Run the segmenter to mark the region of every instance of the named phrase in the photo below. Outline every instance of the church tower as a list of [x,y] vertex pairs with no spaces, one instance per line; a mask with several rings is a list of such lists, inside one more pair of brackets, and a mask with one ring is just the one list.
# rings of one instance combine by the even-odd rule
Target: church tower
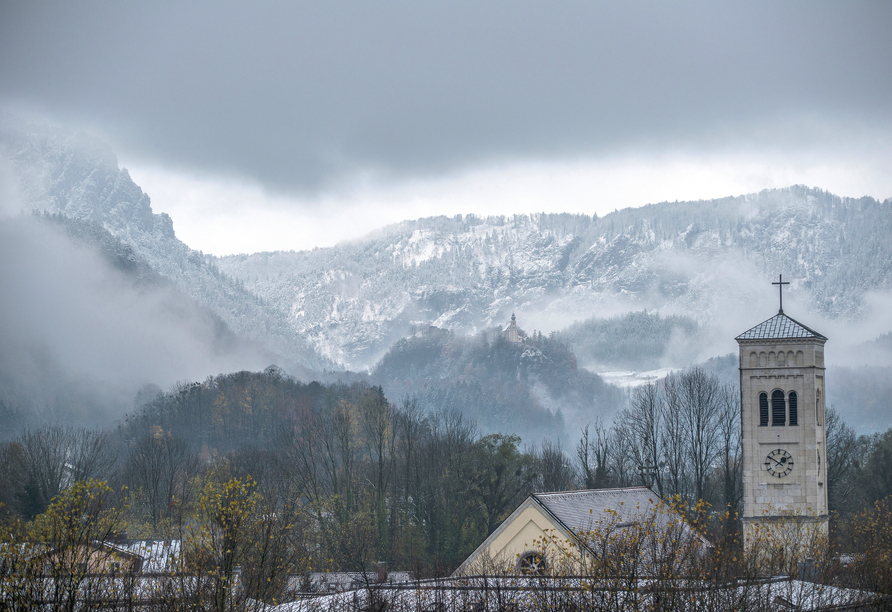
[[[828,511],[826,473],[825,381],[824,348],[827,338],[784,314],[782,306],[782,289],[785,284],[781,277],[777,283],[781,292],[780,308],[778,314],[738,336],[740,373],[744,505],[742,517],[745,547],[750,550],[767,542],[770,546],[787,548],[798,545],[800,554],[809,542],[826,542],[828,527]],[[788,555],[796,555],[797,551],[788,551]]]
[[520,342],[520,339],[515,315],[516,314],[512,313],[511,320],[509,326],[506,331],[506,337],[509,342],[516,343]]

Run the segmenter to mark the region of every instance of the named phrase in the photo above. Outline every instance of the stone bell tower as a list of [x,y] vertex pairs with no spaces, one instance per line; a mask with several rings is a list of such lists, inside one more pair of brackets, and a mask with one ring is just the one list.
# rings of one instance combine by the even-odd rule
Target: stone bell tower
[[779,313],[738,336],[740,373],[744,503],[742,519],[745,547],[749,550],[764,544],[777,550],[778,546],[788,549],[789,555],[808,554],[804,547],[811,545],[825,545],[828,531],[828,511],[826,473],[825,382],[824,347],[827,338],[784,314],[782,301],[782,276],[777,283],[781,292]]

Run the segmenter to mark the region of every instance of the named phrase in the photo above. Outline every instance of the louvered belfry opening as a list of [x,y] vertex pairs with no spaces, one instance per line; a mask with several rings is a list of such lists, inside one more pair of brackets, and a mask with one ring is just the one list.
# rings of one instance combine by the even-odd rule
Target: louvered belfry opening
[[789,408],[789,426],[798,426],[798,397],[796,391],[791,391],[788,396]]
[[786,425],[786,410],[784,398],[784,392],[777,390],[772,393],[772,426],[781,426]]
[[760,415],[760,426],[767,426],[769,423],[769,406],[768,397],[767,393],[762,393],[759,395]]

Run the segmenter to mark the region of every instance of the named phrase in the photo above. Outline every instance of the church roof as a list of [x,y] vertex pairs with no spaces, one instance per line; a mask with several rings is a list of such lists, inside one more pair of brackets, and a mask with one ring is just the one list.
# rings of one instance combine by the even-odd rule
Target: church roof
[[633,487],[628,488],[570,491],[533,494],[532,496],[566,527],[573,533],[579,533],[590,531],[606,518],[622,523],[634,520],[637,516],[652,509],[660,500],[658,495],[646,487]]
[[640,519],[655,521],[660,528],[667,528],[681,518],[684,532],[698,538],[705,546],[711,546],[708,541],[694,531],[682,517],[665,504],[659,496],[648,487],[627,487],[610,489],[570,491],[532,494],[531,497],[547,510],[568,531],[578,536],[602,528],[623,528],[635,526]]
[[739,335],[735,340],[779,339],[796,338],[814,338],[827,340],[826,337],[789,317],[781,311],[776,315]]

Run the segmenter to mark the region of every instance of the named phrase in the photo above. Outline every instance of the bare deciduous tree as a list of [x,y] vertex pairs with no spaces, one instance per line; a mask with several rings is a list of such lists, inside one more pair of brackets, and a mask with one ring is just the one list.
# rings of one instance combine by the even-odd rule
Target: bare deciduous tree
[[536,455],[538,466],[537,472],[538,480],[536,488],[540,491],[563,491],[575,488],[576,484],[576,479],[572,465],[569,459],[565,454],[560,441],[544,440]]
[[26,430],[18,441],[23,448],[28,481],[27,485],[31,499],[29,515],[33,516],[45,510],[52,499],[67,487],[78,481],[94,478],[108,479],[113,474],[117,458],[116,450],[107,432],[72,427],[49,426],[38,429]]
[[583,481],[582,485],[587,489],[595,489],[609,487],[611,482],[609,463],[610,457],[610,449],[613,444],[611,432],[604,427],[603,422],[600,417],[595,420],[592,433],[588,425],[582,430],[582,436],[576,448],[576,457],[581,473]]
[[388,518],[386,502],[394,462],[395,430],[392,407],[385,397],[381,387],[372,387],[366,395],[363,402],[361,419],[366,441],[366,447],[373,470],[376,526],[377,530],[377,542],[379,554],[383,554],[388,538],[387,534]]
[[662,408],[661,420],[663,424],[663,434],[661,442],[663,461],[665,465],[664,480],[665,487],[664,492],[670,495],[678,495],[688,498],[686,435],[683,394],[678,376],[670,374],[666,379],[663,386],[665,398]]
[[706,484],[714,463],[719,454],[720,422],[720,387],[717,377],[709,375],[700,368],[694,368],[676,377],[679,395],[680,394],[686,451],[693,489],[693,500],[706,499]]
[[719,400],[720,404],[719,416],[720,454],[719,459],[721,475],[722,500],[732,514],[737,510],[743,496],[742,485],[741,413],[739,393],[736,387],[729,385],[721,387]]
[[172,518],[177,501],[181,504],[187,501],[189,489],[188,484],[189,478],[196,474],[198,467],[198,457],[189,448],[185,441],[168,433],[161,431],[143,437],[135,441],[130,448],[124,467],[124,479],[134,492],[139,492],[145,501],[146,511],[153,528],[156,530],[161,519]]
[[645,486],[654,486],[659,494],[663,495],[663,479],[660,467],[663,441],[662,418],[663,402],[658,385],[652,382],[637,388],[634,392],[631,409],[622,413],[624,424],[628,427],[630,447],[637,465],[641,470],[641,479],[648,480],[644,473],[647,469],[653,476],[652,481],[641,481]]
[[630,435],[627,428],[614,426],[611,435],[612,444],[609,450],[609,464],[611,468],[611,473],[615,486],[630,486],[639,481],[638,466],[635,462]]

